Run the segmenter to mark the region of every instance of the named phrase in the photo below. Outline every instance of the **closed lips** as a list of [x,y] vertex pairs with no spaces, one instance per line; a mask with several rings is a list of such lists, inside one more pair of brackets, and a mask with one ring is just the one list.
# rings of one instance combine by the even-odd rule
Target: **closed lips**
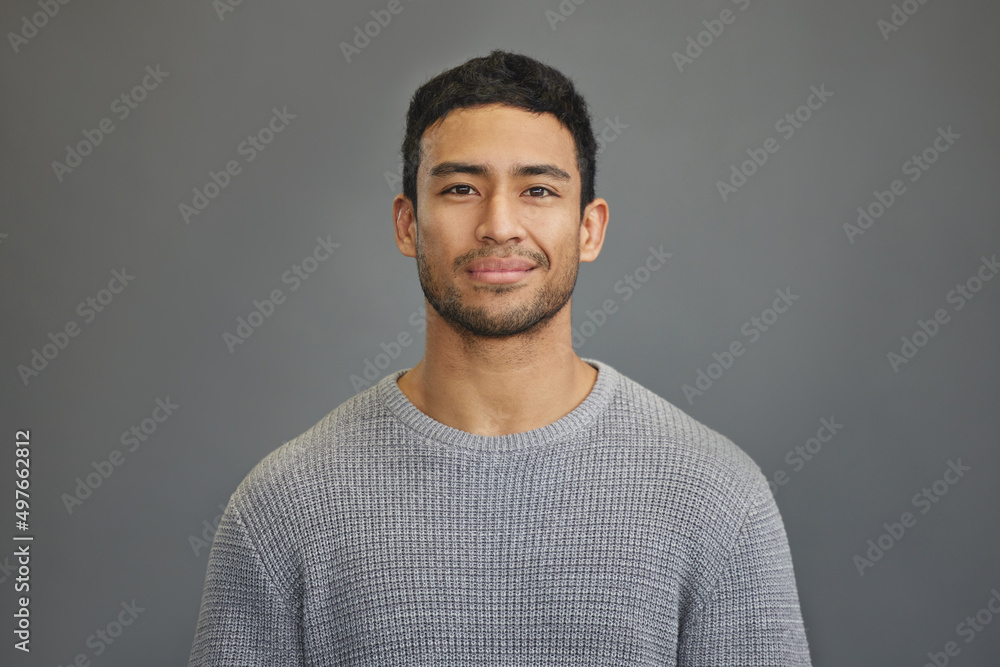
[[518,271],[526,271],[537,267],[536,265],[527,260],[514,258],[506,259],[491,258],[493,259],[483,259],[474,261],[468,265],[467,271],[472,272],[495,272]]

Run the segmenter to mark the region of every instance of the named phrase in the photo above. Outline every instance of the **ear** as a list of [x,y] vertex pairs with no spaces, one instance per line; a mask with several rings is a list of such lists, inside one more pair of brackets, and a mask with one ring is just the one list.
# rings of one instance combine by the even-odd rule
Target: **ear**
[[403,194],[398,194],[393,201],[393,217],[395,238],[397,246],[402,254],[409,257],[416,257],[416,216],[412,202]]
[[580,228],[580,262],[590,262],[597,258],[604,242],[606,226],[609,220],[609,208],[607,202],[602,198],[596,198],[585,208]]

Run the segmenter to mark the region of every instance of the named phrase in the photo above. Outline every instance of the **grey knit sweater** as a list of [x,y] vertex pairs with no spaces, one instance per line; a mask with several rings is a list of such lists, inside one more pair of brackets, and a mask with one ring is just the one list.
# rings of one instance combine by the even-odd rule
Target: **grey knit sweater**
[[390,666],[559,665],[724,667],[810,665],[810,661],[785,530],[766,480],[754,462],[736,445],[602,361],[584,359],[600,372],[591,393],[571,413],[544,427],[511,435],[481,436],[449,427],[420,412],[398,388],[399,370],[344,402],[309,430],[270,453],[245,478],[230,499],[212,546],[201,608],[189,664],[194,667],[291,666]]

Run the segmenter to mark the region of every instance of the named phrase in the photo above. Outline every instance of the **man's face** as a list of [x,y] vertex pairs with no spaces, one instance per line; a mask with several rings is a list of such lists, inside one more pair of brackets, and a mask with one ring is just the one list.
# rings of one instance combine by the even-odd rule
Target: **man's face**
[[581,182],[572,135],[550,114],[537,115],[512,107],[494,105],[451,111],[443,121],[429,127],[423,135],[421,164],[417,175],[416,256],[419,280],[425,297],[442,318],[467,334],[489,337],[510,337],[530,332],[551,319],[569,302],[579,270],[581,231],[580,205]]

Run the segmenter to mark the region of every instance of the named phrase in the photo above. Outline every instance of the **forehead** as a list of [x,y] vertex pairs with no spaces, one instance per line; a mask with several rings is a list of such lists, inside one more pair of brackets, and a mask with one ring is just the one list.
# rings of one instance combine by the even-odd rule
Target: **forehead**
[[576,150],[572,134],[550,113],[537,114],[518,108],[502,105],[489,105],[477,107],[456,109],[426,129],[421,140],[421,172],[425,174],[433,166],[443,161],[477,162],[493,164],[498,167],[520,163],[544,163],[555,164],[579,179],[579,172],[576,165]]

